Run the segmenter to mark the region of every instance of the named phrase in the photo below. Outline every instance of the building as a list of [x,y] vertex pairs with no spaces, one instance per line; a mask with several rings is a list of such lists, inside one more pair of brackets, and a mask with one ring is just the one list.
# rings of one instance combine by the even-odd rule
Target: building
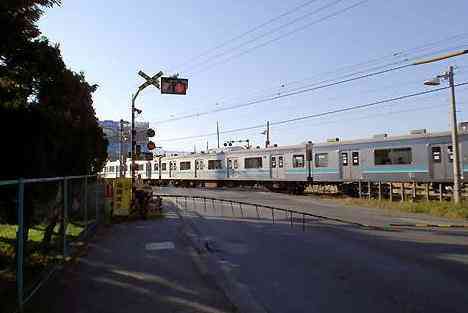
[[[109,160],[112,161],[119,160],[120,154],[127,155],[131,151],[130,132],[131,134],[130,124],[126,123],[124,124],[122,134],[123,132],[123,139],[121,143],[120,136],[121,132],[120,125],[120,121],[105,120],[103,121],[99,121],[99,124],[103,130],[104,133],[109,142],[107,151]],[[147,145],[149,140],[147,136],[147,131],[149,128],[149,122],[135,122],[136,136],[136,144],[141,146],[141,152],[149,152]]]

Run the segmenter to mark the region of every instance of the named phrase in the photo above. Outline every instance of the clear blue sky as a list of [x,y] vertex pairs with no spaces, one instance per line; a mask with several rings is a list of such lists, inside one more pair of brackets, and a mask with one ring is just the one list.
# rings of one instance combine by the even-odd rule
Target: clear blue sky
[[[446,41],[427,48],[422,54],[448,48],[468,48],[468,1],[372,0],[344,13],[309,26],[313,22],[360,0],[318,0],[212,53],[214,55],[227,51],[239,52],[298,28],[303,30],[226,62],[221,58],[192,58],[203,52],[301,4],[306,0],[279,1],[275,0],[197,1],[121,1],[64,0],[62,6],[47,11],[40,24],[43,33],[55,42],[60,43],[65,60],[74,71],[85,71],[88,81],[101,85],[93,98],[99,119],[129,119],[131,94],[143,81],[136,73],[141,69],[150,75],[162,69],[167,75],[179,72],[181,77],[190,77],[188,96],[161,95],[155,88],[144,89],[136,104],[145,112],[139,120],[146,120],[157,129],[157,143],[169,150],[191,150],[195,143],[199,149],[205,148],[207,139],[211,147],[215,147],[216,137],[174,141],[167,139],[215,132],[217,119],[224,130],[260,124],[268,120],[273,122],[351,105],[356,105],[427,89],[421,82],[445,70],[450,63],[457,66],[456,81],[468,81],[468,55],[442,62],[412,68],[350,83],[238,109],[157,125],[156,121],[241,103],[258,98],[258,93],[298,87],[287,83],[305,79],[308,84],[343,74],[342,70],[332,75],[325,73],[377,58],[388,63],[401,60],[401,54],[384,60],[378,58],[464,33],[458,40]],[[411,129],[424,128],[434,131],[448,129],[448,90],[441,93],[418,97],[369,109],[272,127],[272,143],[295,144],[309,140],[321,142],[332,136],[347,139],[367,137],[377,133],[402,134]],[[221,140],[250,138],[256,145],[263,145],[265,139],[260,130],[221,135]],[[459,120],[468,120],[468,86],[458,87]],[[328,4],[329,8],[289,26],[282,25]],[[238,50],[232,48],[250,39],[251,43]],[[272,34],[256,40],[252,39],[268,31]],[[193,66],[204,61],[204,66]]]

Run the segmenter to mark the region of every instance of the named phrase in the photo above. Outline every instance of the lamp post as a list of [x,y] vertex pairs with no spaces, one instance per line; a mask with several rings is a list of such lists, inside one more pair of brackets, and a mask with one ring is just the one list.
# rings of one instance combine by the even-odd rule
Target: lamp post
[[[460,181],[461,179],[460,166],[459,149],[458,134],[456,112],[456,103],[455,96],[454,77],[453,66],[450,66],[448,71],[430,80],[425,81],[424,84],[430,86],[439,86],[441,80],[448,80],[451,92],[450,112],[451,136],[452,141],[453,169],[453,196],[454,202],[458,204],[460,201]],[[463,50],[454,52],[427,60],[424,60],[413,63],[413,65],[418,65],[430,63],[462,55],[467,54],[468,50]]]
[[440,80],[448,80],[451,92],[450,113],[450,122],[451,130],[453,165],[453,195],[455,204],[460,202],[460,184],[461,176],[460,169],[459,146],[458,130],[457,126],[456,107],[453,66],[449,66],[448,71],[430,80],[425,81],[424,84],[430,86],[436,86],[440,85]]

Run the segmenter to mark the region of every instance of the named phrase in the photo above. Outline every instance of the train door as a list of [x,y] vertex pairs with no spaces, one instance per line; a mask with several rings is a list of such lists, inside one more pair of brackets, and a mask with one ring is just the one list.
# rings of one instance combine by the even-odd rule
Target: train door
[[147,179],[151,179],[152,170],[151,166],[152,167],[151,163],[149,162],[145,164],[146,168],[146,177]]
[[239,176],[239,166],[240,166],[238,158],[230,158],[227,160],[228,176],[230,178],[234,178]]
[[275,155],[271,156],[271,164],[272,178],[275,179],[280,179],[284,178],[284,155]]
[[204,163],[203,165],[203,160],[201,159],[196,159],[195,162],[195,178],[199,178],[201,173],[200,173],[203,169]]
[[360,152],[355,150],[345,150],[341,151],[340,158],[342,169],[342,176],[343,180],[351,180],[356,179],[361,177],[361,165]]
[[430,150],[431,155],[430,164],[431,168],[430,169],[433,179],[438,180],[442,180],[451,179],[453,176],[453,172],[452,168],[453,166],[452,145],[446,144],[441,144],[439,145],[431,145]]

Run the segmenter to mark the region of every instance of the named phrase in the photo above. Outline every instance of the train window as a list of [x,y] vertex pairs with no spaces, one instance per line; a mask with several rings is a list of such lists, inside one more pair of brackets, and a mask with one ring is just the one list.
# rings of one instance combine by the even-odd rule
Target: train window
[[328,153],[316,153],[315,156],[315,166],[318,167],[328,167]]
[[190,170],[191,166],[191,162],[189,161],[183,161],[185,162],[180,162],[180,170]]
[[238,160],[236,160],[238,159],[234,160],[234,169],[238,169]]
[[222,169],[222,161],[220,160],[209,160],[208,163],[208,169],[211,170],[218,169]]
[[161,171],[166,171],[166,163],[161,163]]
[[344,166],[348,166],[348,153],[346,152],[342,152],[341,155],[342,165]]
[[411,148],[396,148],[394,149],[378,149],[374,150],[374,157],[375,165],[385,165],[406,164],[412,164],[412,152]]
[[158,171],[159,170],[159,166],[158,163],[154,163],[154,171]]
[[271,157],[271,166],[272,168],[276,168],[276,157]]
[[435,163],[440,163],[441,161],[441,147],[432,147],[432,161]]
[[359,152],[352,152],[352,162],[353,166],[358,166],[360,162],[359,157]]
[[296,168],[300,168],[304,167],[304,155],[293,155],[293,160],[292,158],[293,163],[293,167]]
[[251,158],[245,158],[244,161],[244,168],[248,169],[253,168],[262,168],[262,158],[260,157],[253,157]]
[[283,168],[283,156],[279,156],[278,159],[278,166],[279,168]]
[[203,170],[204,168],[204,161],[203,160],[199,160],[199,164],[200,170]]
[[143,164],[138,164],[138,169],[139,171],[143,170]]
[[232,160],[228,160],[228,168],[231,169],[232,167]]
[[451,144],[449,147],[448,145],[448,150],[449,162],[453,162],[453,152]]

